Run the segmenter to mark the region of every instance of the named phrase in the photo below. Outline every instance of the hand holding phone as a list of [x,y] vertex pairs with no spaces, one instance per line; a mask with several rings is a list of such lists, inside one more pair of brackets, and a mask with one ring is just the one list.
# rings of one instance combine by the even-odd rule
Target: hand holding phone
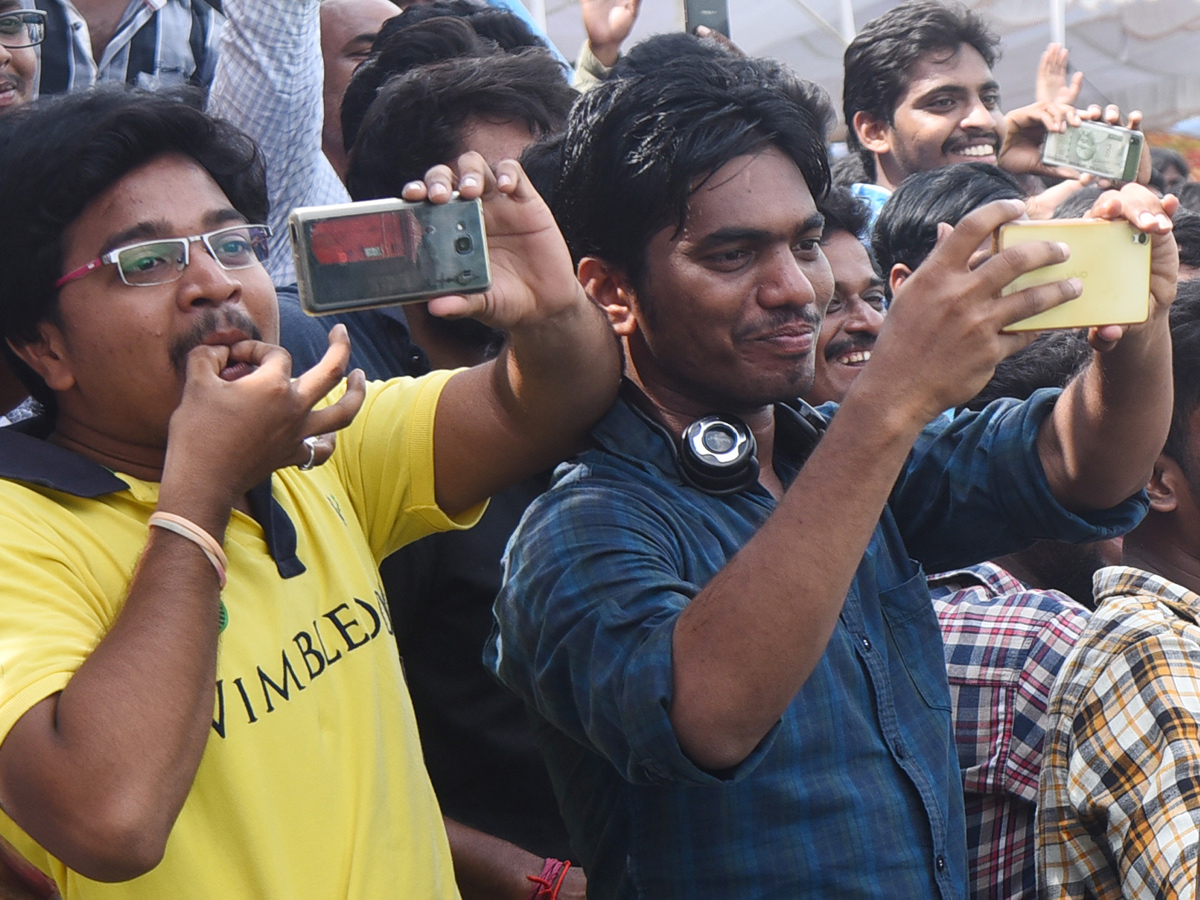
[[289,217],[301,307],[309,314],[315,315],[420,301],[442,295],[484,292],[491,286],[490,264],[480,200],[456,200],[443,204],[386,199],[295,209]]
[[1144,138],[1139,131],[1085,119],[1077,125],[1070,125],[1062,132],[1048,132],[1042,153],[1042,162],[1049,167],[1064,167],[1119,182],[1136,181]]
[[1147,321],[1150,309],[1151,237],[1144,232],[1136,230],[1123,220],[1071,219],[1042,221],[1021,220],[1004,224],[998,231],[997,246],[1000,250],[1029,241],[1053,241],[1068,244],[1071,256],[1064,262],[1021,275],[1001,292],[1005,295],[1034,286],[1075,277],[1083,283],[1083,290],[1079,297],[1005,327],[1006,332],[1132,324]]

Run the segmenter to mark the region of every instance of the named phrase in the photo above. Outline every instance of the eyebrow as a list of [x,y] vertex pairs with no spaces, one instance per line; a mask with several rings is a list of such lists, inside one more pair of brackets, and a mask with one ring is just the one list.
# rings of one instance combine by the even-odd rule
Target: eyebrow
[[[163,220],[145,220],[109,236],[101,247],[99,255],[103,255],[115,249],[145,240],[177,238],[183,236],[174,233],[175,229],[171,224]],[[232,207],[210,210],[203,215],[201,221],[205,229],[214,229],[228,223],[246,223],[246,217]]]
[[[919,103],[937,94],[951,94],[957,97],[965,96],[971,92],[970,88],[958,83],[944,83],[935,86],[921,94],[914,102]],[[978,92],[999,91],[1000,87],[997,81],[990,80],[979,86]]]
[[[710,233],[696,242],[696,248],[702,250],[714,246],[732,243],[747,242],[751,243],[767,241],[776,237],[778,233],[765,229],[736,226],[729,226]],[[793,231],[793,235],[823,229],[825,219],[820,213],[814,213]]]

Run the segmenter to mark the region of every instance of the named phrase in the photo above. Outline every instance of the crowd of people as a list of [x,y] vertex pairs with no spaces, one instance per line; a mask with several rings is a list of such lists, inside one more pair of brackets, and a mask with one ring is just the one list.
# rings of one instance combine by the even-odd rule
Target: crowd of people
[[[720,33],[657,35],[627,48],[638,0],[581,0],[587,40],[570,66],[515,0],[118,0],[0,0],[0,830],[0,896],[7,898],[826,898],[1195,898],[1200,856],[1200,280],[1200,228],[1186,159],[1145,150],[1135,182],[1113,183],[1041,162],[1044,138],[1090,119],[1137,129],[1139,113],[1076,105],[1082,83],[1061,46],[1046,48],[1033,101],[1005,112],[992,68],[1001,46],[979,13],[939,0],[906,0],[865,25],[845,50],[844,145],[831,143],[838,117],[825,91],[774,60],[749,57]],[[310,317],[301,306],[287,217],[295,208],[381,199],[481,202],[493,277],[488,292]],[[1017,278],[1070,257],[1063,242],[995,245],[996,229],[1017,219],[1085,218],[1125,222],[1151,249],[1145,321],[1037,333],[1007,327],[1081,295],[1078,277],[1010,290]]]

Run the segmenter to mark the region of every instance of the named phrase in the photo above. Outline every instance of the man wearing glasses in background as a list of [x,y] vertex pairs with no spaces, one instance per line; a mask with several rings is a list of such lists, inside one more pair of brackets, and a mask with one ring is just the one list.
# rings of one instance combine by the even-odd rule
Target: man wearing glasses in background
[[37,55],[34,47],[43,41],[45,33],[45,14],[39,11],[23,9],[19,0],[0,0],[0,114],[6,114],[29,103],[35,95],[37,84]]

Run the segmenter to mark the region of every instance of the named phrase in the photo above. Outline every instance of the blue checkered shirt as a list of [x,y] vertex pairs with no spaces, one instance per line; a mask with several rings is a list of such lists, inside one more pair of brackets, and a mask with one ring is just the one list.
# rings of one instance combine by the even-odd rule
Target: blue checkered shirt
[[[593,898],[906,898],[964,898],[968,891],[963,802],[940,634],[921,566],[940,571],[1015,549],[1036,536],[1091,541],[1128,530],[1145,510],[1144,494],[1086,521],[1062,509],[1052,498],[1034,447],[1038,429],[1056,394],[1042,391],[1024,405],[1006,401],[925,429],[901,475],[855,577],[825,654],[782,718],[744,762],[728,772],[702,771],[683,754],[670,725],[672,631],[680,611],[767,519],[776,503],[760,484],[731,496],[711,497],[679,482],[669,442],[620,401],[593,432],[595,448],[557,472],[554,487],[529,508],[508,549],[504,587],[496,603],[497,628],[484,659],[532,709],[559,801]],[[799,460],[797,439],[781,426],[776,435],[775,471],[790,484]]]

